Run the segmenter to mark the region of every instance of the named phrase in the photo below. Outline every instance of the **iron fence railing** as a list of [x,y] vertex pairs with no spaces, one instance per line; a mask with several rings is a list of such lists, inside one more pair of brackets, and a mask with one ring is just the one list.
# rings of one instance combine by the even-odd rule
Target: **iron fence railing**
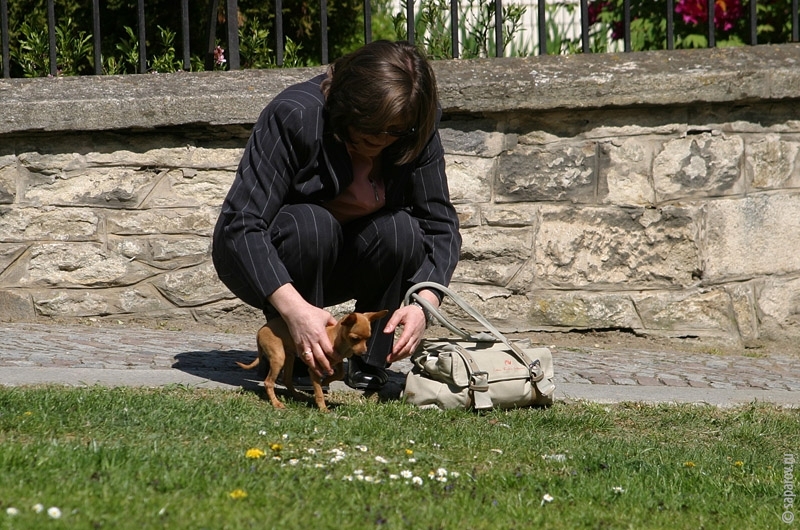
[[[226,37],[225,59],[228,68],[232,70],[240,69],[238,16],[226,16],[224,32]],[[212,0],[205,16],[208,23],[208,35],[205,69],[213,68],[217,34],[218,13],[220,9],[220,0]],[[10,52],[8,0],[0,0],[0,27],[3,77],[10,77]],[[101,46],[100,0],[92,0],[92,33],[94,73],[100,75],[103,70]],[[137,0],[137,33],[139,48],[139,73],[147,72],[146,8],[144,0]],[[189,0],[180,0],[181,36],[182,61],[184,69],[190,70],[190,17]],[[283,66],[285,49],[282,0],[274,0],[274,13],[275,59],[278,66]],[[55,0],[47,0],[47,11],[49,46],[49,66],[51,75],[57,75]],[[579,4],[580,36],[580,51],[590,54],[590,0],[573,0]],[[537,2],[539,54],[547,54],[548,24],[547,0]],[[327,0],[320,0],[320,16],[321,64],[329,63]],[[459,0],[450,0],[450,14],[452,57],[459,58]],[[664,4],[664,17],[666,21],[666,49],[675,49],[675,28],[674,19],[676,0],[667,0]],[[748,12],[750,33],[748,45],[758,45],[758,0],[750,0]],[[631,0],[624,0],[623,13],[624,51],[631,52]],[[715,47],[715,14],[716,0],[706,0],[707,12],[707,42],[709,47]],[[417,37],[415,33],[415,0],[406,0],[407,39],[414,44]],[[372,14],[369,0],[363,0],[364,40],[367,44],[372,39]],[[800,22],[798,18],[798,0],[791,0],[791,41],[800,41]],[[498,57],[502,56],[504,48],[503,23],[494,23],[494,48]],[[495,21],[503,21],[503,0],[492,0]],[[238,0],[225,0],[224,13],[238,13]]]

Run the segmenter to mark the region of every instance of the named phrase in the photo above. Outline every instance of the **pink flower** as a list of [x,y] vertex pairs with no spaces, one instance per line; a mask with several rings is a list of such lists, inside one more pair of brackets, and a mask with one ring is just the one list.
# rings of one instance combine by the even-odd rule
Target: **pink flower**
[[214,61],[216,65],[220,66],[226,63],[227,61],[225,57],[225,50],[220,46],[216,46],[214,50]]
[[[733,28],[735,23],[743,15],[743,10],[741,0],[715,0],[715,7],[714,22],[716,28],[727,32]],[[676,13],[681,14],[684,22],[688,24],[697,25],[702,24],[708,21],[708,9],[706,0],[680,0],[675,8]]]

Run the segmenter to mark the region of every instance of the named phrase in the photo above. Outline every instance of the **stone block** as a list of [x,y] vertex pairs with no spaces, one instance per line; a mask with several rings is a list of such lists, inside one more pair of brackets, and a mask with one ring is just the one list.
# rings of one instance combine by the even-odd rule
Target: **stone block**
[[498,156],[498,171],[495,186],[495,194],[497,202],[545,201],[568,201],[580,203],[590,203],[595,201],[596,175],[596,145],[593,141],[583,143],[561,143],[538,147],[519,145],[513,150]]
[[187,234],[211,237],[220,209],[220,205],[190,208],[159,209],[139,211],[115,211],[107,213],[107,229],[109,234],[118,235],[124,235]]
[[531,229],[497,229],[489,227],[478,227],[462,230],[463,243],[461,253],[461,259],[454,275],[457,281],[462,282],[505,286],[530,257],[531,253]]
[[12,265],[4,276],[4,282],[17,282],[21,286],[29,287],[86,288],[116,287],[135,284],[153,275],[149,267],[139,264],[109,250],[98,244],[84,243],[36,243],[31,245],[29,251]]
[[[87,165],[92,167],[109,166],[152,167],[166,169],[190,168],[197,170],[222,170],[235,171],[243,153],[243,148],[208,148],[183,145],[175,145],[179,141],[174,136],[160,137],[156,135],[149,135],[143,138],[129,137],[122,138],[120,142],[110,143],[104,146],[105,152],[90,152],[85,157]],[[243,145],[244,141],[238,141]]]
[[542,286],[577,288],[624,285],[628,288],[647,287],[687,286],[693,284],[701,262],[697,236],[696,219],[699,213],[693,208],[667,207],[659,209],[624,209],[613,207],[574,207],[542,205],[534,246],[537,282]]
[[55,175],[38,174],[28,168],[28,175],[24,193],[24,202],[35,205],[84,206],[91,206],[107,208],[135,208],[145,199],[161,176],[158,171],[150,169],[118,168],[101,168],[89,169],[73,172],[66,172]]
[[23,290],[7,289],[0,288],[0,322],[9,322],[32,321],[35,317],[34,305],[30,295]]
[[[497,156],[505,147],[505,135],[498,132],[482,130],[480,122],[470,121],[463,124],[463,129],[458,127],[458,122],[447,122],[440,130],[440,136],[444,150],[448,155],[452,154],[475,155],[480,157],[489,158]],[[483,124],[485,128],[494,128],[494,122],[487,122]]]
[[620,141],[604,142],[600,144],[599,171],[600,185],[599,185],[602,202],[622,206],[651,206],[655,204],[655,191],[650,174],[653,156],[652,142],[634,138],[628,138]]
[[769,189],[792,188],[800,187],[800,141],[796,140],[792,141],[776,134],[769,134],[762,139],[747,146],[748,155],[746,159],[746,168],[748,179],[754,189]]
[[[495,286],[457,283],[450,285],[452,289],[467,302],[499,329],[506,333],[530,331],[530,326],[525,317],[529,304],[528,298],[523,294],[515,293],[507,289]],[[470,329],[476,329],[481,326],[470,316],[446,297],[443,302],[443,312],[458,325]]]
[[760,326],[760,336],[769,339],[781,340],[792,336],[794,344],[800,335],[800,278],[783,278],[773,277],[764,281],[762,285],[755,289],[755,293]]
[[0,156],[0,204],[13,204],[17,195],[17,178],[18,172],[16,166],[16,157],[8,155],[6,156]]
[[499,227],[524,227],[535,226],[538,216],[539,206],[534,204],[518,203],[513,204],[485,205],[481,207],[481,224]]
[[32,151],[20,152],[19,157],[20,165],[31,172],[49,176],[59,176],[66,172],[72,172],[85,170],[87,166],[86,159],[83,155],[78,152],[48,152],[48,146]]
[[199,171],[191,169],[168,170],[158,182],[141,206],[142,208],[193,207],[204,205],[218,206],[222,204],[234,179],[235,171]]
[[755,291],[758,282],[747,282],[743,283],[734,283],[724,286],[730,297],[732,308],[739,334],[744,342],[745,345],[754,344],[759,337],[759,324],[756,310]]
[[494,179],[495,167],[495,160],[472,156],[452,155],[446,158],[446,168],[451,200],[455,203],[476,202],[488,202],[491,198],[491,184]]
[[607,293],[580,291],[535,291],[529,294],[530,302],[527,312],[527,324],[536,329],[607,329],[611,328],[640,330],[643,326],[630,296],[625,293]]
[[744,183],[740,169],[744,152],[744,143],[741,137],[716,134],[705,132],[697,135],[691,135],[666,142],[661,150],[655,157],[653,164],[653,175],[656,192],[656,197],[659,202],[682,198],[692,198],[741,194],[744,190]]
[[[1,279],[5,270],[21,256],[28,247],[28,243],[0,243],[0,277]],[[2,212],[0,209],[0,221],[3,221]]]
[[224,323],[229,322],[238,329],[241,329],[249,323],[252,328],[254,340],[256,331],[264,324],[264,315],[262,311],[246,304],[235,298],[232,298],[197,307],[191,310],[196,321],[200,323],[206,323],[210,326],[216,329],[224,328]]
[[631,295],[646,333],[662,336],[712,338],[738,344],[740,340],[736,323],[736,317],[731,306],[730,296],[722,289],[706,290],[686,290],[678,292],[662,291]]
[[109,249],[125,257],[156,268],[173,270],[179,268],[198,265],[210,257],[211,241],[208,237],[153,236],[137,237],[122,237],[110,236],[108,240]]
[[762,275],[795,273],[800,271],[800,254],[792,242],[800,241],[800,195],[784,195],[758,194],[739,199],[710,201],[706,206],[706,248],[704,252],[705,272],[704,279],[713,282],[747,279]]
[[44,316],[53,317],[80,318],[84,317],[137,314],[142,315],[161,315],[166,314],[175,309],[164,300],[152,286],[144,284],[128,288],[106,289],[59,289],[37,290],[33,292],[34,303],[37,311]]
[[17,241],[21,242],[34,241],[85,241],[98,239],[98,232],[101,221],[96,212],[90,209],[82,208],[66,208],[43,207],[39,208],[0,208],[0,241]]
[[479,226],[481,223],[481,208],[479,205],[471,204],[455,204],[455,208],[459,221],[461,230],[462,229]]
[[208,304],[233,297],[232,293],[220,282],[213,266],[209,261],[199,266],[165,273],[158,276],[153,283],[163,296],[178,307],[190,307]]

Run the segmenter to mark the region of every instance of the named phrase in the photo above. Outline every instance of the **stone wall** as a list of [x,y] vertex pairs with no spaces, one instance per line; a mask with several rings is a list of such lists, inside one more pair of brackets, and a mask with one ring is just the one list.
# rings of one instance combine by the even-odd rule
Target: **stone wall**
[[[732,49],[436,62],[444,115],[442,130],[452,194],[462,221],[464,248],[453,286],[506,331],[620,329],[661,336],[690,336],[736,344],[800,338],[800,45]],[[0,81],[0,321],[111,319],[171,323],[189,319],[220,328],[261,319],[257,312],[237,302],[218,281],[209,259],[211,230],[254,120],[267,101],[286,85],[316,74],[320,69]]]

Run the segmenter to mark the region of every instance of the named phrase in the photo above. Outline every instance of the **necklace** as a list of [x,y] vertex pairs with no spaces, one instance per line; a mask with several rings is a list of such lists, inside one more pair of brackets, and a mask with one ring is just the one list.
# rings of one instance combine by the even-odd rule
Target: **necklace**
[[375,201],[380,203],[380,199],[378,191],[377,185],[371,176],[368,177],[369,183],[371,184],[375,197]]

